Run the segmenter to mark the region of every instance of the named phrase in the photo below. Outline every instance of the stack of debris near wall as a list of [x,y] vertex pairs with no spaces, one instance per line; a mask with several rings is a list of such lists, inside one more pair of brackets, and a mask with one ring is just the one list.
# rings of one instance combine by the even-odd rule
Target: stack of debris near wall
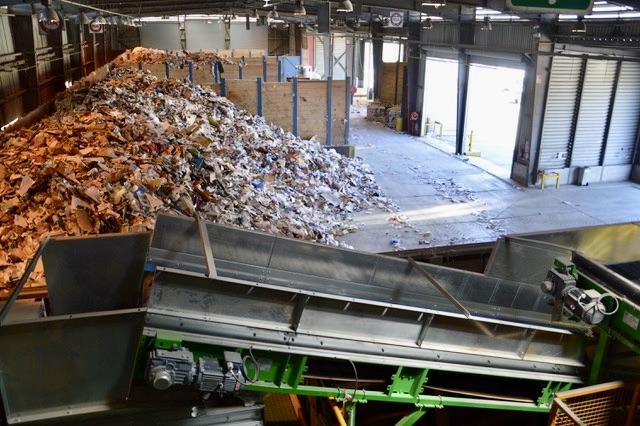
[[391,209],[390,203],[382,196],[370,170],[361,160],[343,157],[313,141],[302,140],[279,128],[268,125],[263,118],[251,115],[208,89],[171,79],[159,80],[148,73],[130,68],[115,68],[104,81],[92,85],[78,84],[58,97],[53,114],[26,128],[0,134],[0,288],[14,286],[42,241],[49,235],[77,235],[152,230],[157,212],[172,212],[183,215],[198,215],[210,221],[291,237],[337,245],[336,237],[354,228],[349,222],[352,212],[373,206]]

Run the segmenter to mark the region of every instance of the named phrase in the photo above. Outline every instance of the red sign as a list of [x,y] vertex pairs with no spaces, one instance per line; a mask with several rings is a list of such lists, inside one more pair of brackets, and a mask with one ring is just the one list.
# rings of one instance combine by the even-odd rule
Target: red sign
[[63,29],[63,20],[60,19],[56,21],[38,21],[39,26],[39,30],[41,34],[45,35],[52,31],[58,31]]
[[92,33],[102,33],[104,28],[104,25],[99,23],[94,20],[93,20],[88,24],[89,32]]

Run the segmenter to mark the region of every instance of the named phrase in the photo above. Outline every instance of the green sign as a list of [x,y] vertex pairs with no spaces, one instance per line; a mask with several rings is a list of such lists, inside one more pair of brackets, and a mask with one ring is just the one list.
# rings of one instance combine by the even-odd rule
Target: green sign
[[591,13],[593,6],[593,0],[507,0],[507,9],[511,11],[518,12],[544,13],[549,14],[574,14],[583,15]]

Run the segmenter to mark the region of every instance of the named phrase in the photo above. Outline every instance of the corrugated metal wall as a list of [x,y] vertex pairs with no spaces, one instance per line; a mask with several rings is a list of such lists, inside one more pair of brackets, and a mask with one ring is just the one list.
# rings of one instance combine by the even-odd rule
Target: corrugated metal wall
[[608,124],[612,93],[618,63],[613,61],[588,59],[586,63],[586,70],[583,82],[583,88],[580,99],[575,136],[571,158],[570,166],[575,167],[600,165],[600,160],[603,149],[606,128]]
[[636,62],[628,62],[618,59],[591,58],[586,56],[580,57],[570,57],[554,56],[552,63],[540,148],[539,169],[558,169],[570,167],[588,167],[622,165],[632,164],[634,150],[636,146],[640,121],[640,64]]
[[640,63],[634,62],[622,62],[620,66],[620,71],[615,96],[604,158],[604,165],[623,165],[632,163],[635,145],[638,138],[638,133],[640,117]]
[[552,61],[552,68],[549,81],[548,90],[539,155],[539,169],[554,169],[563,168],[568,165],[569,155],[573,141],[574,123],[574,117],[577,105],[579,86],[583,71],[583,61],[579,58],[555,56]]
[[532,35],[532,31],[533,23],[520,24],[497,22],[492,22],[492,31],[484,31],[480,29],[481,23],[475,24],[475,46],[495,49],[497,46],[504,50],[510,50],[528,52],[532,51],[536,49],[536,42]]

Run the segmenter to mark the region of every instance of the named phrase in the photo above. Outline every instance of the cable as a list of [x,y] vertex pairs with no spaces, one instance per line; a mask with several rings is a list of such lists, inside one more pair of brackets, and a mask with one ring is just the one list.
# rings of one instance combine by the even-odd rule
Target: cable
[[[618,311],[620,305],[619,301],[615,295],[609,292],[603,294],[597,299],[596,306],[597,310],[601,313],[607,316],[608,316],[612,315]],[[615,302],[616,303],[615,308],[611,310],[613,311],[607,312],[606,310],[606,306],[604,311],[600,306],[601,305],[601,301],[607,296],[611,297]]]
[[[234,377],[236,381],[243,385],[243,386],[247,384],[247,381],[245,380],[241,380],[239,376],[234,372],[233,368],[228,368],[229,373]],[[239,371],[241,374],[242,376],[242,373],[239,369]]]
[[357,370],[355,365],[351,359],[348,359],[348,360],[353,368],[355,376],[355,381],[354,398],[359,386],[359,380]]
[[[249,355],[245,355],[242,359],[242,373],[248,382],[253,383],[257,381],[259,376],[260,366],[258,362],[254,356],[252,352],[252,346],[249,349]],[[247,373],[245,364],[247,359],[249,359],[252,361],[254,369],[254,379],[249,378]]]

